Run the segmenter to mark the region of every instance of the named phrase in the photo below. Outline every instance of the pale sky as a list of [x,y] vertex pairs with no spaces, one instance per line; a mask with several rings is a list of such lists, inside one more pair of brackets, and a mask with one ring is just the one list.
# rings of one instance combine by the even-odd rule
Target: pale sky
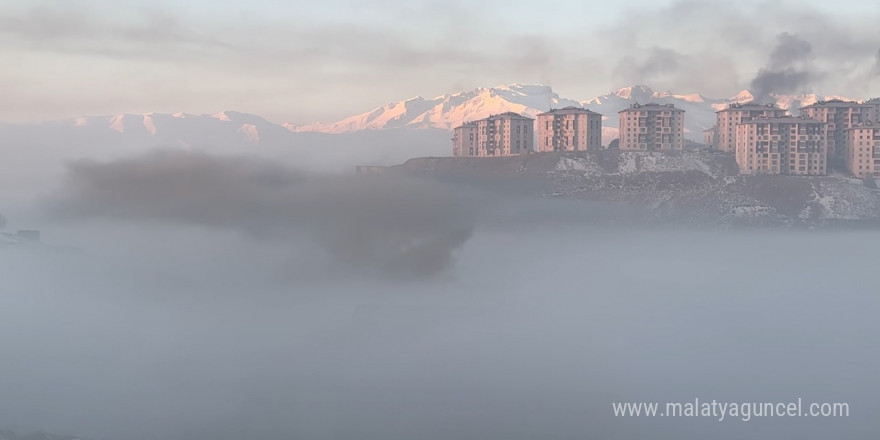
[[760,69],[768,66],[780,33],[788,32],[809,43],[809,50],[791,63],[792,68],[810,70],[809,80],[796,86],[798,90],[863,98],[880,95],[880,8],[875,1],[830,2],[825,0],[734,2],[653,0],[649,1],[455,1],[332,0],[312,1],[251,0],[247,2],[192,0],[185,2],[165,0],[6,0],[0,4],[0,121],[21,122],[118,113],[172,112],[205,113],[230,110],[259,114],[276,123],[331,121],[416,95],[425,97],[517,82],[549,84],[563,97],[582,100],[633,84],[646,84],[657,89],[724,97],[748,87]]

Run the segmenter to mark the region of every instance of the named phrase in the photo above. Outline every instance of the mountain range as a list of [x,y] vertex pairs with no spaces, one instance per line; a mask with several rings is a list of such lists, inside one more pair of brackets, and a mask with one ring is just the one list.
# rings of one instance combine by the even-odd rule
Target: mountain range
[[[618,112],[634,103],[654,102],[674,105],[685,110],[685,136],[699,142],[702,138],[702,131],[713,126],[716,120],[715,112],[726,107],[729,103],[744,103],[755,99],[750,91],[744,90],[734,96],[726,98],[712,98],[697,93],[679,94],[667,91],[656,91],[647,86],[637,85],[619,89],[600,96],[585,100],[568,99],[559,96],[550,86],[512,84],[491,88],[480,88],[466,92],[442,95],[431,99],[420,97],[390,103],[367,112],[329,123],[314,123],[300,126],[285,124],[288,129],[298,132],[342,133],[346,132],[406,127],[419,129],[430,128],[448,130],[467,121],[485,118],[490,115],[510,111],[534,117],[538,114],[552,109],[570,106],[584,107],[603,114],[603,142],[607,143],[618,136]],[[822,99],[843,98],[838,96],[821,97],[814,94],[797,95],[774,95],[775,103],[783,108],[794,110]]]
[[[0,145],[7,156],[11,148],[19,147],[18,154],[43,154],[46,158],[60,153],[65,158],[112,155],[150,148],[192,148],[216,151],[282,153],[292,156],[304,166],[326,169],[345,169],[353,164],[369,163],[387,165],[418,156],[445,156],[450,154],[450,129],[465,122],[509,111],[531,116],[555,108],[582,106],[603,114],[603,144],[617,137],[618,111],[634,103],[670,103],[685,110],[685,137],[700,142],[703,130],[715,124],[715,112],[730,103],[752,101],[752,94],[745,90],[730,98],[711,98],[697,93],[683,94],[655,90],[643,85],[629,86],[585,101],[560,97],[550,86],[513,84],[444,95],[429,99],[418,97],[390,103],[367,112],[330,123],[314,123],[306,125],[276,124],[256,115],[230,111],[208,114],[124,114],[109,116],[85,116],[65,120],[20,124],[0,124]],[[776,103],[784,108],[792,109],[837,96],[820,97],[814,94],[774,96]],[[49,147],[54,153],[36,153],[37,147]]]

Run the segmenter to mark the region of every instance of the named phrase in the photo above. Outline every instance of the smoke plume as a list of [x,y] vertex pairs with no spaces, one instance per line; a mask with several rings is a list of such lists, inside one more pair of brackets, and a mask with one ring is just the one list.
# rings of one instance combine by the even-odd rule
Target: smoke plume
[[785,32],[777,35],[777,44],[771,54],[767,66],[761,69],[751,83],[751,89],[756,101],[761,102],[769,100],[772,94],[781,94],[798,92],[807,87],[816,75],[809,70],[809,62],[813,57],[812,44],[796,35]]
[[453,251],[468,241],[473,227],[474,199],[459,195],[451,187],[437,183],[391,176],[334,177],[305,174],[257,160],[235,157],[215,157],[200,153],[164,151],[108,163],[80,162],[69,165],[66,189],[60,194],[55,209],[69,218],[108,218],[140,221],[155,220],[230,229],[266,240],[281,241],[306,238],[316,240],[327,252],[331,260],[348,268],[404,277],[428,277],[440,273],[450,265]]

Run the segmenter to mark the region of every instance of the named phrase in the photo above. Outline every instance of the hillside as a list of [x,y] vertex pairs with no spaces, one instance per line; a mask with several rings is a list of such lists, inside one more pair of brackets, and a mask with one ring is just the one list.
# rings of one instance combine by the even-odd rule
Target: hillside
[[633,207],[644,211],[644,221],[676,224],[715,225],[800,225],[809,226],[866,223],[880,226],[880,191],[870,187],[860,180],[841,177],[739,176],[733,158],[729,155],[706,151],[690,151],[671,153],[602,151],[598,153],[539,153],[526,156],[495,158],[429,158],[413,159],[392,169],[399,172],[488,186],[504,181],[521,182],[516,187],[521,194],[525,188],[544,197],[607,202]]

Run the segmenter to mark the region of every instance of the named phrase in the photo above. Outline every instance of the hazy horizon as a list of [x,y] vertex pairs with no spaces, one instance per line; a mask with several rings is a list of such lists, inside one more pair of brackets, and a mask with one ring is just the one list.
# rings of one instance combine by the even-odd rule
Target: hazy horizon
[[[728,98],[743,89],[763,88],[757,81],[763,71],[775,74],[766,85],[772,89],[787,80],[784,89],[858,97],[880,96],[880,46],[869,1],[830,5],[822,1],[720,3],[691,0],[654,2],[590,3],[482,2],[476,6],[454,1],[407,2],[406,7],[391,1],[280,2],[257,0],[244,7],[232,2],[189,2],[184,7],[168,2],[42,1],[0,5],[0,55],[10,61],[0,68],[1,90],[7,104],[0,112],[0,121],[16,123],[124,113],[211,113],[228,110],[257,114],[277,123],[304,124],[336,120],[411,96],[434,96],[511,83],[551,85],[563,98],[588,99],[628,85],[645,84],[660,90]],[[479,17],[496,16],[489,27]],[[790,42],[790,50],[778,50]]]

